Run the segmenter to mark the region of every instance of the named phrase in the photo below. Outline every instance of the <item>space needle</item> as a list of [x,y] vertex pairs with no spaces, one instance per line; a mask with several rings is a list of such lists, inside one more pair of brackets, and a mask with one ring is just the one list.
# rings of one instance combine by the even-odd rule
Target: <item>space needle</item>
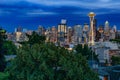
[[93,24],[95,13],[94,12],[90,12],[88,15],[90,19],[90,25],[89,38],[89,45],[92,46],[94,45],[94,39],[95,41],[94,32]]

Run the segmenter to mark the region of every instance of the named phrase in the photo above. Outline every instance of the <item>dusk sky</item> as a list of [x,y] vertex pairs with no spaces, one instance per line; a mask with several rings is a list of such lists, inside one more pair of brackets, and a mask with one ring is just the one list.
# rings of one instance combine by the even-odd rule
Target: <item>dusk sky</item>
[[97,21],[97,24],[100,25],[104,25],[105,21],[108,20],[110,24],[111,28],[114,25],[116,25],[119,30],[120,28],[120,0],[0,0],[0,26],[5,29],[9,32],[13,32],[15,27],[22,26],[22,28],[27,28],[25,29],[32,30],[30,29],[36,30],[39,24],[45,27],[57,26],[60,23],[61,19],[66,19],[67,21],[67,25],[70,26],[77,24],[83,25],[85,23],[89,23],[89,20],[88,13],[92,11],[92,12],[96,13],[95,19],[96,17]]

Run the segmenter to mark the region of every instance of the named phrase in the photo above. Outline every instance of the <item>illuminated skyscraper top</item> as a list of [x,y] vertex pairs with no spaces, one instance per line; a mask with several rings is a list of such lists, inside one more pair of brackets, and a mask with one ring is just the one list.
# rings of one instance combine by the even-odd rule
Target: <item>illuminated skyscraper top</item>
[[66,19],[62,19],[61,22],[61,24],[66,24]]
[[109,27],[109,22],[107,20],[105,23],[105,27]]
[[107,22],[106,20],[105,24],[109,24],[108,20]]

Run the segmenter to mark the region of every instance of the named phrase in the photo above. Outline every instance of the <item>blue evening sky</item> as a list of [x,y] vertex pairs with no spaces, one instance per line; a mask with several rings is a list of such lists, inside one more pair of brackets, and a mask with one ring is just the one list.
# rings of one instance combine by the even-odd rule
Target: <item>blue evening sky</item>
[[116,25],[119,30],[120,28],[120,0],[0,0],[0,26],[1,26],[9,32],[13,32],[15,27],[22,26],[22,28],[25,28],[29,30],[31,29],[36,30],[38,26],[38,25],[42,25],[45,27],[57,26],[60,22],[61,19],[67,19],[67,24],[68,26],[72,26],[76,24],[80,24],[82,25],[85,23],[89,23],[89,20],[88,13],[91,12],[91,11],[96,13],[95,19],[96,17],[97,21],[97,24],[100,25],[104,25],[105,21],[108,20],[110,24],[110,26]]

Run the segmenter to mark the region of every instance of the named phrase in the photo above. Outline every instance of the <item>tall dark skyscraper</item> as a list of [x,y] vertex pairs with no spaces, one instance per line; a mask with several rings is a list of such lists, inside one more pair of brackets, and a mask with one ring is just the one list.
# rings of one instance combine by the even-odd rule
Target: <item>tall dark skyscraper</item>
[[67,30],[67,44],[70,44],[72,41],[73,32],[73,28],[72,27],[68,27]]
[[43,26],[39,25],[38,28],[37,33],[40,35],[44,35],[45,31]]
[[93,22],[93,24],[94,36],[96,35],[97,25],[97,19],[94,19]]

